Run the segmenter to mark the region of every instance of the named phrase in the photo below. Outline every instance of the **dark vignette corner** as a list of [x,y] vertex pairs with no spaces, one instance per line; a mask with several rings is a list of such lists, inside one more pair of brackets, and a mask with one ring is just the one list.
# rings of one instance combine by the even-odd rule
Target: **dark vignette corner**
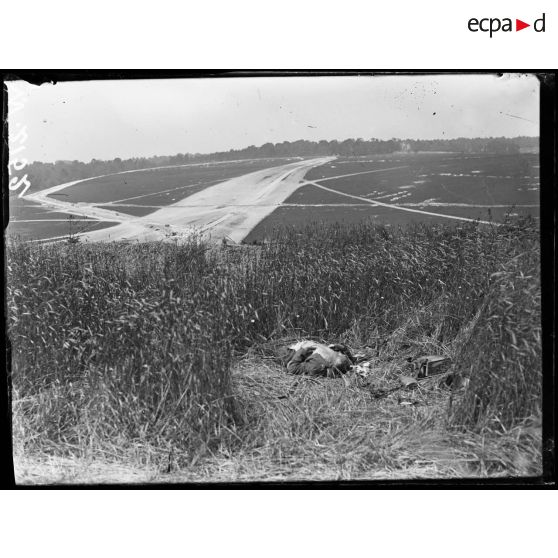
[[556,92],[556,73],[537,73],[540,85],[540,144],[541,178],[540,200],[541,226],[541,301],[543,373],[543,483],[556,484],[555,446],[555,326],[555,277],[556,255],[555,251],[556,229],[556,191],[555,184],[557,173],[556,143],[557,115]]
[[2,157],[1,170],[2,198],[2,227],[3,233],[1,254],[3,267],[2,296],[2,339],[4,367],[0,377],[0,407],[1,411],[0,426],[0,453],[2,457],[0,463],[0,470],[2,470],[2,481],[9,486],[14,486],[15,480],[13,463],[11,395],[11,347],[7,332],[6,284],[7,270],[5,243],[5,234],[9,219],[8,192],[8,123],[7,119],[8,105],[7,86],[5,80],[6,76],[3,72],[1,79],[2,95],[2,138],[1,153]]

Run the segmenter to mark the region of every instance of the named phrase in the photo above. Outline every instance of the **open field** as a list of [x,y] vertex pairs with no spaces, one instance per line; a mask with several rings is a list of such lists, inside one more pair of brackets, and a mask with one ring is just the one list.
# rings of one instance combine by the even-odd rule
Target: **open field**
[[142,218],[128,219],[113,228],[84,234],[82,238],[88,242],[115,240],[169,240],[177,242],[187,241],[189,237],[195,234],[216,241],[226,240],[234,242],[241,242],[255,226],[296,190],[306,171],[311,167],[322,164],[331,158],[324,157],[298,161],[257,171],[210,186],[180,201],[161,208]]
[[16,236],[22,239],[28,240],[57,237],[66,237],[85,232],[113,226],[115,222],[97,220],[85,216],[73,217],[70,221],[69,214],[50,210],[38,203],[25,199],[14,197],[10,201],[10,222],[7,233],[11,236]]
[[[298,231],[284,228],[264,246],[210,246],[193,238],[182,246],[166,243],[50,244],[11,242],[8,247],[8,324],[12,353],[15,460],[18,482],[93,482],[439,478],[537,475],[541,471],[540,253],[538,224],[531,219],[514,219],[496,228],[461,222],[454,225],[423,224],[400,230],[372,225],[317,225]],[[371,366],[370,374],[339,379],[307,379],[286,375],[279,363],[280,349],[300,338],[347,343],[354,353],[367,352]],[[422,382],[416,390],[395,389],[406,370],[406,358],[436,353],[453,359],[449,373]],[[449,375],[464,381],[447,386]]]
[[[9,234],[21,236],[25,238],[43,238],[56,237],[67,233],[68,225],[64,223],[72,209],[63,213],[54,206],[45,205],[49,200],[81,205],[86,204],[135,216],[147,215],[159,208],[170,205],[211,185],[264,168],[272,167],[286,163],[291,159],[254,159],[224,163],[206,163],[130,171],[100,177],[81,180],[60,189],[50,188],[54,191],[43,199],[45,192],[40,186],[31,189],[24,199],[14,196],[10,196],[10,219]],[[50,219],[50,226],[45,223],[38,226],[31,224],[38,219]],[[109,225],[82,226],[83,232]],[[92,218],[77,212],[76,207],[76,214],[81,218]],[[37,200],[32,199],[34,194],[39,194]]]
[[[78,232],[79,238],[86,241],[110,241],[117,240],[138,241],[168,240],[184,242],[193,234],[203,234],[217,241],[225,238],[237,242],[241,241],[257,223],[270,213],[296,189],[306,171],[313,166],[319,165],[331,159],[327,157],[302,160],[298,159],[290,163],[269,167],[271,160],[267,161],[263,170],[254,171],[214,184],[195,185],[200,190],[177,202],[166,204],[143,216],[133,216],[123,212],[129,207],[124,201],[145,199],[146,193],[115,200],[114,206],[105,201],[100,204],[92,202],[62,200],[61,197],[78,186],[83,189],[83,182],[92,182],[94,179],[80,180],[27,194],[25,200],[42,204],[45,209],[95,219],[99,221],[115,221],[119,224],[105,230]],[[143,170],[143,174],[156,173],[156,170]],[[121,174],[138,174],[138,170]],[[221,169],[224,165],[214,164]],[[157,196],[164,192],[159,189]],[[142,205],[133,204],[135,208]]]
[[[508,212],[539,217],[539,186],[538,157],[532,154],[514,155],[405,154],[400,156],[339,159],[310,171],[305,178],[316,183],[301,186],[280,208],[252,232],[247,241],[261,239],[275,227],[283,223],[298,225],[312,221],[358,223],[369,219],[375,222],[395,226],[411,222],[451,222],[451,216],[465,218],[500,221]],[[393,207],[374,205],[374,200]],[[448,217],[437,217],[431,213],[448,215]],[[315,184],[329,188],[325,191]]]
[[158,205],[165,205],[184,198],[205,188],[210,185],[262,169],[281,165],[289,162],[289,159],[267,159],[219,163],[210,163],[196,164],[174,167],[167,167],[133,171],[86,180],[63,190],[65,202],[81,202],[97,204],[108,203],[121,203],[132,200],[135,204]]
[[[407,153],[372,157],[340,158],[315,167],[298,176],[300,188],[289,178],[290,195],[261,196],[262,184],[275,180],[275,173],[281,165],[288,169],[285,159],[269,159],[194,165],[126,172],[82,181],[53,191],[46,196],[40,191],[27,197],[24,203],[16,197],[11,210],[12,221],[9,231],[27,238],[50,238],[67,234],[68,226],[64,222],[69,212],[75,211],[79,218],[96,218],[98,225],[82,224],[74,230],[85,232],[108,228],[108,221],[123,223],[142,217],[149,222],[150,231],[138,225],[107,229],[107,235],[100,233],[83,236],[91,241],[117,238],[181,236],[186,229],[214,227],[213,235],[251,242],[268,236],[274,228],[285,224],[299,226],[312,221],[356,223],[368,220],[393,226],[414,222],[440,223],[471,219],[501,221],[507,214],[539,216],[539,181],[538,156],[533,154],[507,155],[464,155],[452,153]],[[253,213],[249,222],[239,216]],[[304,159],[290,165],[306,165]],[[174,226],[173,231],[165,231],[165,225]],[[45,223],[35,224],[38,219],[45,219]],[[243,189],[243,195],[239,196],[238,187]]]
[[[272,235],[274,230],[285,225],[296,227],[303,227],[308,224],[317,222],[331,224],[339,223],[346,224],[357,224],[369,221],[389,227],[405,226],[410,223],[441,224],[447,223],[456,224],[460,221],[423,213],[419,214],[413,214],[382,207],[365,204],[329,203],[325,204],[314,204],[294,205],[284,204],[276,209],[270,216],[258,224],[245,239],[246,243],[257,242]],[[534,217],[538,216],[539,211],[538,206],[529,211],[522,209],[505,207],[475,208],[474,212],[470,207],[452,207],[450,212],[446,207],[428,207],[423,208],[430,213],[437,213],[470,219],[502,221],[509,214],[515,216],[535,213]]]

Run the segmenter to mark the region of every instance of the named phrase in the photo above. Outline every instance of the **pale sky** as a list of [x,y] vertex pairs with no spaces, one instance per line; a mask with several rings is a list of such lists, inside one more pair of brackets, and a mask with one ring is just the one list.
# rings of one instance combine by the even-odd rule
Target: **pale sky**
[[20,81],[8,83],[10,140],[23,125],[27,134],[24,148],[17,155],[30,161],[80,160],[124,158],[183,153],[206,153],[282,141],[360,138],[393,138],[434,139],[438,138],[539,135],[539,85],[536,77],[523,75],[435,76],[279,77],[127,80],[70,82],[36,86]]

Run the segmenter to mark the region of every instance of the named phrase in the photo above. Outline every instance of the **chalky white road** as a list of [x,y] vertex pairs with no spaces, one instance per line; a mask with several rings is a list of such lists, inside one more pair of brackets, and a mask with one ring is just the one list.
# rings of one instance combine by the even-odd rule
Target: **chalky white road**
[[102,220],[119,222],[114,226],[81,234],[82,240],[91,242],[168,240],[180,242],[193,234],[198,234],[216,241],[226,239],[236,242],[242,241],[258,223],[273,211],[304,183],[304,176],[309,169],[331,161],[334,157],[321,157],[291,163],[254,172],[219,183],[143,217],[136,217],[107,209],[102,209],[86,203],[69,203],[49,196],[77,182],[73,182],[25,196],[29,199],[56,210]]

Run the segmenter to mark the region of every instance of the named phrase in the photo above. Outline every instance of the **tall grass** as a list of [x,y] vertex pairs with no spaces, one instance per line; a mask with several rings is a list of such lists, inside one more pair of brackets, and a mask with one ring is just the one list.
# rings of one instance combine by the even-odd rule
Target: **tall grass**
[[[404,342],[433,350],[446,348],[456,358],[459,371],[471,376],[470,391],[453,417],[458,423],[478,426],[491,413],[507,424],[537,412],[540,390],[540,339],[531,327],[538,317],[538,306],[529,303],[537,299],[539,290],[537,226],[530,220],[521,220],[498,227],[421,225],[395,230],[376,225],[312,225],[303,230],[282,228],[262,247],[210,247],[195,239],[182,247],[169,244],[39,245],[12,241],[8,254],[9,331],[13,349],[13,379],[29,449],[73,452],[105,447],[148,446],[178,453],[188,462],[200,449],[241,442],[237,436],[245,416],[233,394],[230,369],[236,358],[261,344],[279,344],[290,335],[343,341],[357,347],[388,340],[391,354]],[[467,411],[481,392],[483,404],[472,415]]]
[[175,447],[185,450],[192,450],[219,437],[221,431],[234,417],[234,405],[230,391],[231,346],[224,323],[206,316],[220,316],[225,299],[213,296],[215,276],[208,272],[204,246],[193,242],[178,249],[168,245],[106,246],[59,245],[37,246],[18,242],[10,247],[9,262],[10,284],[10,336],[13,348],[14,384],[22,401],[28,430],[37,434],[36,444],[71,450],[106,445],[124,445],[131,440],[164,449]]
[[529,249],[498,265],[498,270],[492,274],[490,287],[469,340],[460,349],[456,363],[456,372],[470,378],[470,386],[452,418],[455,423],[476,427],[486,427],[505,431],[513,427],[519,420],[541,416],[542,388],[540,287],[539,282],[540,254],[533,244]]

